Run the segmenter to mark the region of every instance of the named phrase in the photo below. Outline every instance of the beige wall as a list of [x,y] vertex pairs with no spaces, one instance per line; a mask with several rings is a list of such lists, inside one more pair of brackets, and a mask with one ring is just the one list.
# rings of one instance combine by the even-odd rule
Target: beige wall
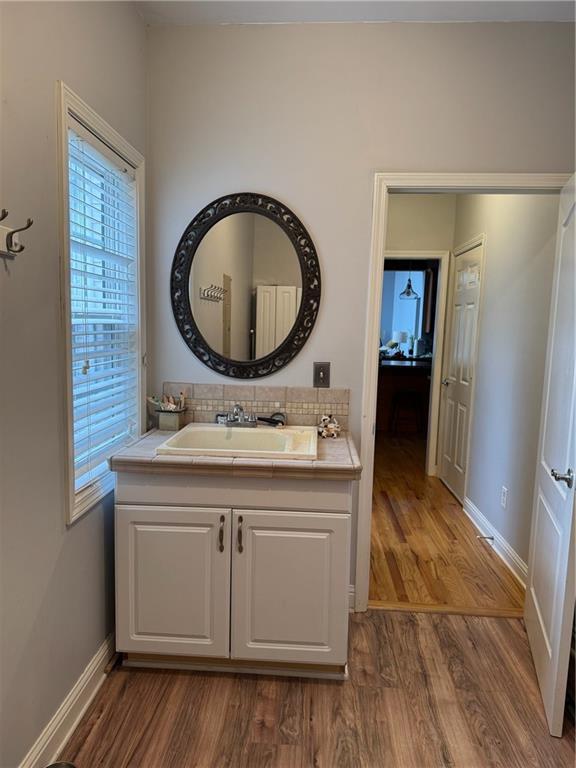
[[573,33],[569,24],[363,24],[150,28],[149,33],[149,127],[150,209],[149,333],[152,389],[158,390],[163,380],[208,382],[224,380],[201,364],[189,351],[175,327],[168,298],[170,265],[180,234],[191,217],[209,201],[238,189],[250,189],[277,197],[296,212],[314,239],[322,267],[322,300],[317,324],[305,348],[286,369],[261,382],[265,384],[310,385],[313,360],[332,360],[332,385],[351,388],[351,430],[359,437],[369,252],[374,171],[570,171],[573,167]]
[[[458,196],[456,211],[455,246],[465,243],[478,234],[486,233],[485,262],[480,315],[478,360],[470,451],[467,495],[522,558],[527,562],[532,508],[533,484],[537,450],[557,221],[558,195],[464,195]],[[509,489],[506,511],[500,507],[500,492],[503,485]]]
[[389,199],[386,244],[387,250],[451,250],[453,243],[456,207],[456,194],[390,194]]
[[254,285],[293,285],[301,288],[302,283],[299,262],[293,246],[289,238],[279,227],[276,223],[262,216],[257,215],[253,218],[255,223],[254,234]]
[[62,79],[142,152],[145,148],[145,32],[133,5],[120,3],[41,3],[2,3],[0,69],[2,73],[1,178],[2,197],[0,204],[10,210],[10,224],[24,223],[29,215],[35,223],[23,239],[27,250],[5,269],[0,264],[0,387],[1,472],[0,609],[0,682],[1,700],[0,767],[16,767],[113,627],[112,499],[108,499],[67,530],[61,474],[64,459],[60,414],[62,383],[62,336],[59,325],[58,191],[56,129],[56,79]]

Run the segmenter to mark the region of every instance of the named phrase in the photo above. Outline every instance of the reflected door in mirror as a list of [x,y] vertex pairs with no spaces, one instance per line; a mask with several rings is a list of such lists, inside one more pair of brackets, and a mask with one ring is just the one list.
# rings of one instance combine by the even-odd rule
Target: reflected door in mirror
[[278,286],[262,285],[256,288],[255,358],[260,358],[269,354],[279,347],[290,332],[296,320],[301,299],[301,288],[294,286]]

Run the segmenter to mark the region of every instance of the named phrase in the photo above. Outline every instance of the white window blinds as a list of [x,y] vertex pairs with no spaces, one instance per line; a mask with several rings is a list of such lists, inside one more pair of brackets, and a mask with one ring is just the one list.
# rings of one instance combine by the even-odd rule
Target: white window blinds
[[77,129],[68,128],[68,158],[70,323],[72,382],[74,490],[78,492],[95,482],[108,471],[107,458],[139,435],[139,379],[138,214],[137,191],[134,170],[79,125]]

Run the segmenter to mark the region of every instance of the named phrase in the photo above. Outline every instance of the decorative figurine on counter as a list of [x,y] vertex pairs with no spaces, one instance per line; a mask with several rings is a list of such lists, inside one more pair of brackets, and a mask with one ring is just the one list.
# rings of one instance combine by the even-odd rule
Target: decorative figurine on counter
[[331,437],[332,438],[336,438],[341,431],[341,427],[337,420],[331,415],[323,415],[318,426],[318,434],[323,438]]

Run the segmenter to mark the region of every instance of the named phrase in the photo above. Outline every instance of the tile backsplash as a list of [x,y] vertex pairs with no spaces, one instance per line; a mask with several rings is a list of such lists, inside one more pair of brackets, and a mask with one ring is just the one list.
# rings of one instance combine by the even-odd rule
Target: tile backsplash
[[186,422],[214,422],[216,413],[229,412],[237,402],[248,411],[252,411],[261,416],[269,416],[276,411],[286,412],[288,424],[317,425],[322,414],[331,414],[338,419],[343,429],[348,430],[349,401],[350,393],[349,389],[335,388],[285,387],[245,384],[201,384],[174,382],[163,382],[163,394],[177,396],[182,392],[185,397],[187,411],[185,417]]

